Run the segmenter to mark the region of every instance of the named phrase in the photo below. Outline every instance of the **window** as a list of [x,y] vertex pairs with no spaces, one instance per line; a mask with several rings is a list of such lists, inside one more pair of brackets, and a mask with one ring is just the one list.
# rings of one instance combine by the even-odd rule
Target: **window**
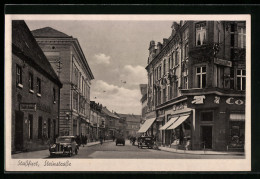
[[48,125],[47,123],[48,127],[48,136],[46,137],[50,138],[51,136],[51,119],[48,118]]
[[178,91],[178,82],[177,80],[174,84],[174,92],[173,96],[176,97],[177,97]]
[[171,60],[169,56],[168,61],[168,73],[170,70],[170,66]]
[[185,76],[184,79],[184,89],[188,89],[188,76]]
[[22,84],[22,70],[21,66],[17,65],[16,66],[16,81],[17,85]]
[[201,22],[203,23],[197,23],[196,26],[196,46],[200,46],[201,45],[206,44],[206,22]]
[[205,88],[206,86],[206,68],[205,66],[203,67],[197,67],[196,70],[197,86],[199,88]]
[[237,72],[237,90],[245,90],[246,82],[246,71],[242,69],[238,69]]
[[39,117],[38,120],[38,139],[41,139],[42,137],[42,117]]
[[201,121],[213,121],[213,112],[211,111],[207,111],[205,112],[201,112]]
[[29,139],[33,139],[33,115],[29,114],[28,117],[28,135]]
[[245,27],[239,27],[238,30],[238,47],[241,48],[245,48],[246,44],[246,31]]
[[41,94],[41,79],[37,78],[37,93],[40,94]]
[[173,68],[174,60],[174,53],[172,53],[171,56],[171,68]]
[[56,103],[56,91],[54,87],[53,90],[53,102]]
[[159,80],[161,77],[161,66],[160,64],[159,71]]
[[164,88],[163,91],[163,103],[166,102],[166,88]]
[[73,95],[73,109],[78,110],[78,95],[74,90]]
[[179,64],[179,54],[177,50],[175,53],[175,65],[174,63],[175,66]]
[[33,74],[31,73],[29,73],[29,90],[33,91]]
[[184,53],[184,57],[185,59],[189,56],[188,55],[189,50],[188,43],[186,43],[184,49],[185,50]]
[[163,63],[163,75],[165,75],[166,71],[166,60],[164,60]]

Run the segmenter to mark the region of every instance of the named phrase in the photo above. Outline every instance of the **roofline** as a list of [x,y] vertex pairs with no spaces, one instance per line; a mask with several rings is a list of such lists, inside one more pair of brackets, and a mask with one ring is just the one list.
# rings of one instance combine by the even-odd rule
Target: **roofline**
[[[30,63],[36,66],[37,67],[36,70],[39,69],[43,71],[46,75],[46,77],[53,81],[53,82],[57,82],[59,84],[57,84],[61,89],[63,85],[56,74],[56,73],[51,67],[51,69],[55,75],[54,77],[50,74],[41,66],[36,63],[35,62],[35,61],[31,59],[32,58],[28,56],[23,53],[20,48],[19,48],[14,44],[12,42],[12,52],[20,58],[28,63]],[[46,58],[45,60],[47,60],[49,64],[49,62]]]

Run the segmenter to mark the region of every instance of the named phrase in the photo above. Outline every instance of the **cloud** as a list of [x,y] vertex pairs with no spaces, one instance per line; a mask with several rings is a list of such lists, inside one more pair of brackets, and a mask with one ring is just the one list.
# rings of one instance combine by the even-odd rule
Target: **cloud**
[[126,83],[127,85],[136,86],[140,84],[147,83],[147,72],[144,67],[139,65],[135,66],[129,65],[125,65],[121,71],[121,72],[120,76],[121,80],[126,81]]
[[96,58],[95,62],[98,64],[110,64],[110,56],[106,56],[105,54],[101,53],[94,55],[95,60]]
[[141,112],[141,105],[140,101],[141,97],[141,94],[139,89],[129,89],[106,83],[107,82],[101,80],[93,81],[93,82],[91,86],[91,100],[93,100],[103,105],[108,107],[108,109],[121,113],[132,114],[132,113],[136,114],[140,114]]

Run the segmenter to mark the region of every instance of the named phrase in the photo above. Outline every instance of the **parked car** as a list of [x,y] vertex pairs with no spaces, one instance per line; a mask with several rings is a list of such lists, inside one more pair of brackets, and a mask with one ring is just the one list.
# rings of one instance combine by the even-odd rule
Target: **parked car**
[[154,141],[153,137],[149,136],[141,136],[143,137],[139,137],[138,140],[138,148],[148,147],[149,148],[153,148],[154,142]]
[[122,136],[118,137],[116,139],[116,147],[118,144],[122,144],[124,147],[125,143],[125,138]]
[[59,155],[65,155],[72,156],[74,152],[77,156],[79,149],[79,147],[77,143],[76,142],[76,137],[74,136],[61,136],[57,138],[54,144],[50,146],[49,150],[50,152],[50,156]]

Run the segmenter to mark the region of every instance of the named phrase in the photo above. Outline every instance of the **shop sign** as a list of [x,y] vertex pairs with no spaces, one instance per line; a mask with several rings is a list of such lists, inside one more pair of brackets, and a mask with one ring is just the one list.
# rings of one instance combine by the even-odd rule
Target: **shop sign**
[[205,96],[203,95],[201,96],[194,96],[193,101],[190,103],[195,104],[204,104],[204,102]]
[[20,103],[20,111],[36,111],[36,103]]
[[232,62],[230,61],[217,58],[214,58],[214,63],[218,65],[224,65],[222,66],[232,67]]
[[215,95],[214,103],[219,104],[220,102],[220,97],[216,96]]
[[244,101],[240,99],[235,100],[233,97],[231,97],[227,99],[226,102],[228,104],[233,104],[240,105],[244,104]]

